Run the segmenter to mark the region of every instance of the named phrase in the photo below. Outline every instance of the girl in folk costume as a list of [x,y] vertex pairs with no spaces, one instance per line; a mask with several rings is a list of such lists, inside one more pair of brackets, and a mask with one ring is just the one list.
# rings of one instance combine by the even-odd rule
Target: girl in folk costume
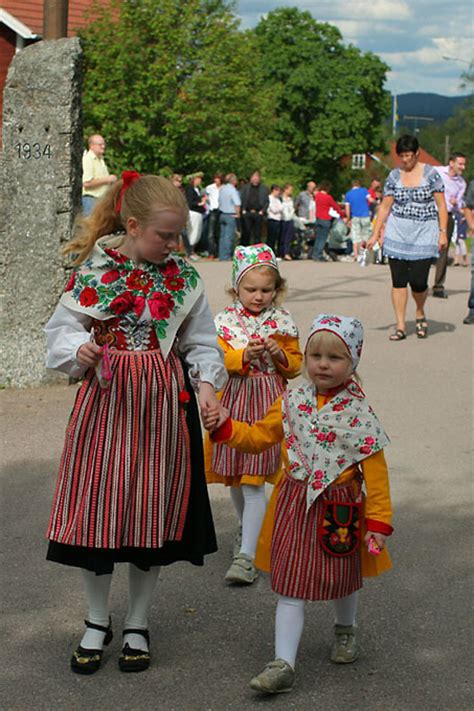
[[129,604],[119,665],[123,672],[144,671],[150,664],[147,617],[160,566],[183,560],[202,566],[204,556],[217,550],[203,467],[201,431],[193,388],[197,393],[202,414],[211,406],[220,407],[214,391],[223,387],[226,376],[212,318],[200,279],[195,269],[173,252],[186,221],[187,207],[182,194],[165,178],[127,173],[97,204],[91,216],[82,222],[80,234],[64,250],[75,255],[75,270],[45,331],[48,339],[47,366],[75,376],[84,375],[68,425],[48,531],[48,560],[82,568],[89,610],[85,634],[70,663],[74,672],[89,674],[100,668],[103,646],[112,639],[108,599],[114,563],[129,562]]
[[[234,252],[232,278],[234,303],[218,314],[215,320],[219,344],[224,351],[225,364],[230,377],[221,397],[221,404],[230,410],[233,417],[251,424],[263,417],[270,406],[285,390],[287,379],[296,377],[300,371],[302,356],[299,346],[297,329],[289,313],[275,304],[286,284],[279,274],[277,260],[272,250],[263,243],[252,246],[238,247]],[[234,548],[234,559],[225,577],[226,582],[245,585],[253,583],[258,575],[253,562],[259,533],[266,509],[265,482],[276,483],[280,472],[281,447],[279,442],[261,454],[241,453],[222,444],[213,444],[207,436],[205,448],[207,483],[221,483],[231,487],[231,495],[240,523],[240,528]]]
[[[252,426],[228,419],[212,435],[214,440],[248,452],[261,452],[283,439],[285,476],[275,489],[262,530],[256,565],[271,572],[272,589],[279,595],[276,614],[275,657],[251,683],[252,688],[264,693],[288,692],[293,685],[295,661],[303,626],[305,601],[333,600],[335,612],[335,639],[330,658],[334,663],[350,663],[358,658],[355,622],[358,591],[362,586],[362,575],[377,575],[392,566],[385,547],[386,537],[392,533],[388,476],[383,450],[389,440],[354,377],[363,344],[363,325],[353,317],[319,315],[312,325],[305,351],[306,372],[310,382],[284,393],[269,410],[264,419]],[[265,545],[271,539],[271,557]],[[361,492],[365,483],[366,495]]]

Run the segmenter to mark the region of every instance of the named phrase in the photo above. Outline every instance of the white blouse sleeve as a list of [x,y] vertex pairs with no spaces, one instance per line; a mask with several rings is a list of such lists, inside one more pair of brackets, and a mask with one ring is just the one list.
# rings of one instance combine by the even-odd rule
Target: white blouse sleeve
[[47,338],[47,346],[46,367],[63,372],[73,377],[81,377],[89,367],[80,364],[76,359],[76,354],[79,347],[90,340],[90,328],[92,319],[85,314],[73,311],[59,303],[52,316],[44,328]]
[[200,382],[207,382],[213,385],[216,390],[221,390],[227,381],[227,372],[224,365],[223,353],[217,342],[217,336],[214,321],[208,303],[207,298],[203,292],[198,298],[181,326],[179,333],[178,347],[180,354],[184,357],[189,369],[189,374],[193,388],[197,389]]

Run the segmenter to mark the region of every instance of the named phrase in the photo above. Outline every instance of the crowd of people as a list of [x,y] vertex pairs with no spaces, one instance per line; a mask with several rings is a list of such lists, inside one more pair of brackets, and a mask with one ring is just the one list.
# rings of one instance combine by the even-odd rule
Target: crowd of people
[[[198,172],[188,175],[172,174],[171,181],[184,195],[189,211],[187,223],[181,233],[181,250],[193,261],[202,258],[230,261],[235,245],[247,246],[264,242],[273,249],[279,260],[310,258],[317,262],[338,261],[357,261],[363,265],[370,263],[389,263],[392,277],[392,299],[396,320],[395,329],[389,340],[398,341],[406,339],[406,315],[409,284],[416,308],[416,333],[419,338],[426,338],[429,329],[424,308],[428,292],[428,277],[431,264],[436,263],[432,295],[436,298],[447,298],[445,286],[450,242],[455,241],[455,266],[469,266],[466,244],[468,230],[473,230],[472,211],[465,199],[466,183],[462,176],[466,166],[466,156],[461,153],[452,153],[447,166],[432,167],[419,162],[419,145],[416,136],[404,135],[397,141],[396,150],[402,166],[391,171],[384,184],[375,176],[366,188],[358,178],[338,203],[332,195],[330,181],[308,181],[304,190],[294,195],[294,186],[289,183],[267,187],[262,181],[260,171],[255,170],[247,181],[238,179],[235,173],[216,173],[211,184],[203,185],[204,173]],[[118,178],[109,174],[104,160],[105,142],[101,135],[91,135],[83,160],[83,212],[88,215],[96,202]],[[471,306],[464,322],[469,325],[473,320]]]
[[187,228],[183,232],[183,247],[188,257],[195,261],[199,257],[227,261],[231,259],[233,247],[237,244],[247,246],[265,241],[275,252],[278,258],[288,261],[308,257],[320,262],[342,259],[357,261],[360,250],[370,238],[371,226],[381,199],[381,182],[376,177],[372,180],[369,189],[363,187],[358,180],[353,181],[352,187],[340,204],[331,196],[331,182],[323,180],[318,184],[311,179],[303,190],[295,195],[292,183],[272,184],[269,188],[262,182],[260,172],[255,170],[248,181],[239,181],[235,173],[215,174],[212,183],[204,187],[202,171],[186,176],[174,174],[170,180],[184,191],[190,212]]

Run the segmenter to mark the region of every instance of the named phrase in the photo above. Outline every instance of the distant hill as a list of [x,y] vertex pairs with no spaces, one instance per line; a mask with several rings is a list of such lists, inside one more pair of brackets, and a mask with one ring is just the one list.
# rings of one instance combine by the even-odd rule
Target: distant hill
[[[397,97],[399,122],[406,125],[410,125],[410,121],[404,119],[404,116],[420,116],[432,118],[437,122],[441,122],[446,120],[454,114],[455,110],[468,101],[469,96],[461,96],[451,97],[430,93],[414,93],[399,94]],[[420,126],[426,122],[420,122]]]

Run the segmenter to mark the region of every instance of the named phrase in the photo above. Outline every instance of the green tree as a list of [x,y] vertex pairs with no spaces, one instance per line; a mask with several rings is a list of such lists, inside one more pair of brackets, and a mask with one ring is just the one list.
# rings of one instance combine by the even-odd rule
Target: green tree
[[100,6],[99,18],[82,33],[85,55],[84,113],[86,132],[101,131],[108,139],[108,162],[117,170],[133,166],[140,171],[156,172],[167,166],[185,173],[199,169],[210,173],[218,169],[247,174],[260,158],[259,147],[273,115],[272,93],[265,89],[259,74],[258,48],[254,36],[239,31],[238,22],[232,11],[234,3],[223,0],[133,0],[113,0],[110,7]]
[[390,98],[384,87],[388,66],[372,53],[363,53],[353,45],[345,46],[342,42],[342,36],[336,27],[316,21],[309,12],[302,12],[295,8],[281,8],[267,14],[252,32],[257,38],[262,58],[261,72],[276,98],[278,119],[276,128],[281,139],[287,146],[293,161],[304,175],[331,176],[337,172],[339,158],[346,154],[384,149],[383,122],[390,110]]

